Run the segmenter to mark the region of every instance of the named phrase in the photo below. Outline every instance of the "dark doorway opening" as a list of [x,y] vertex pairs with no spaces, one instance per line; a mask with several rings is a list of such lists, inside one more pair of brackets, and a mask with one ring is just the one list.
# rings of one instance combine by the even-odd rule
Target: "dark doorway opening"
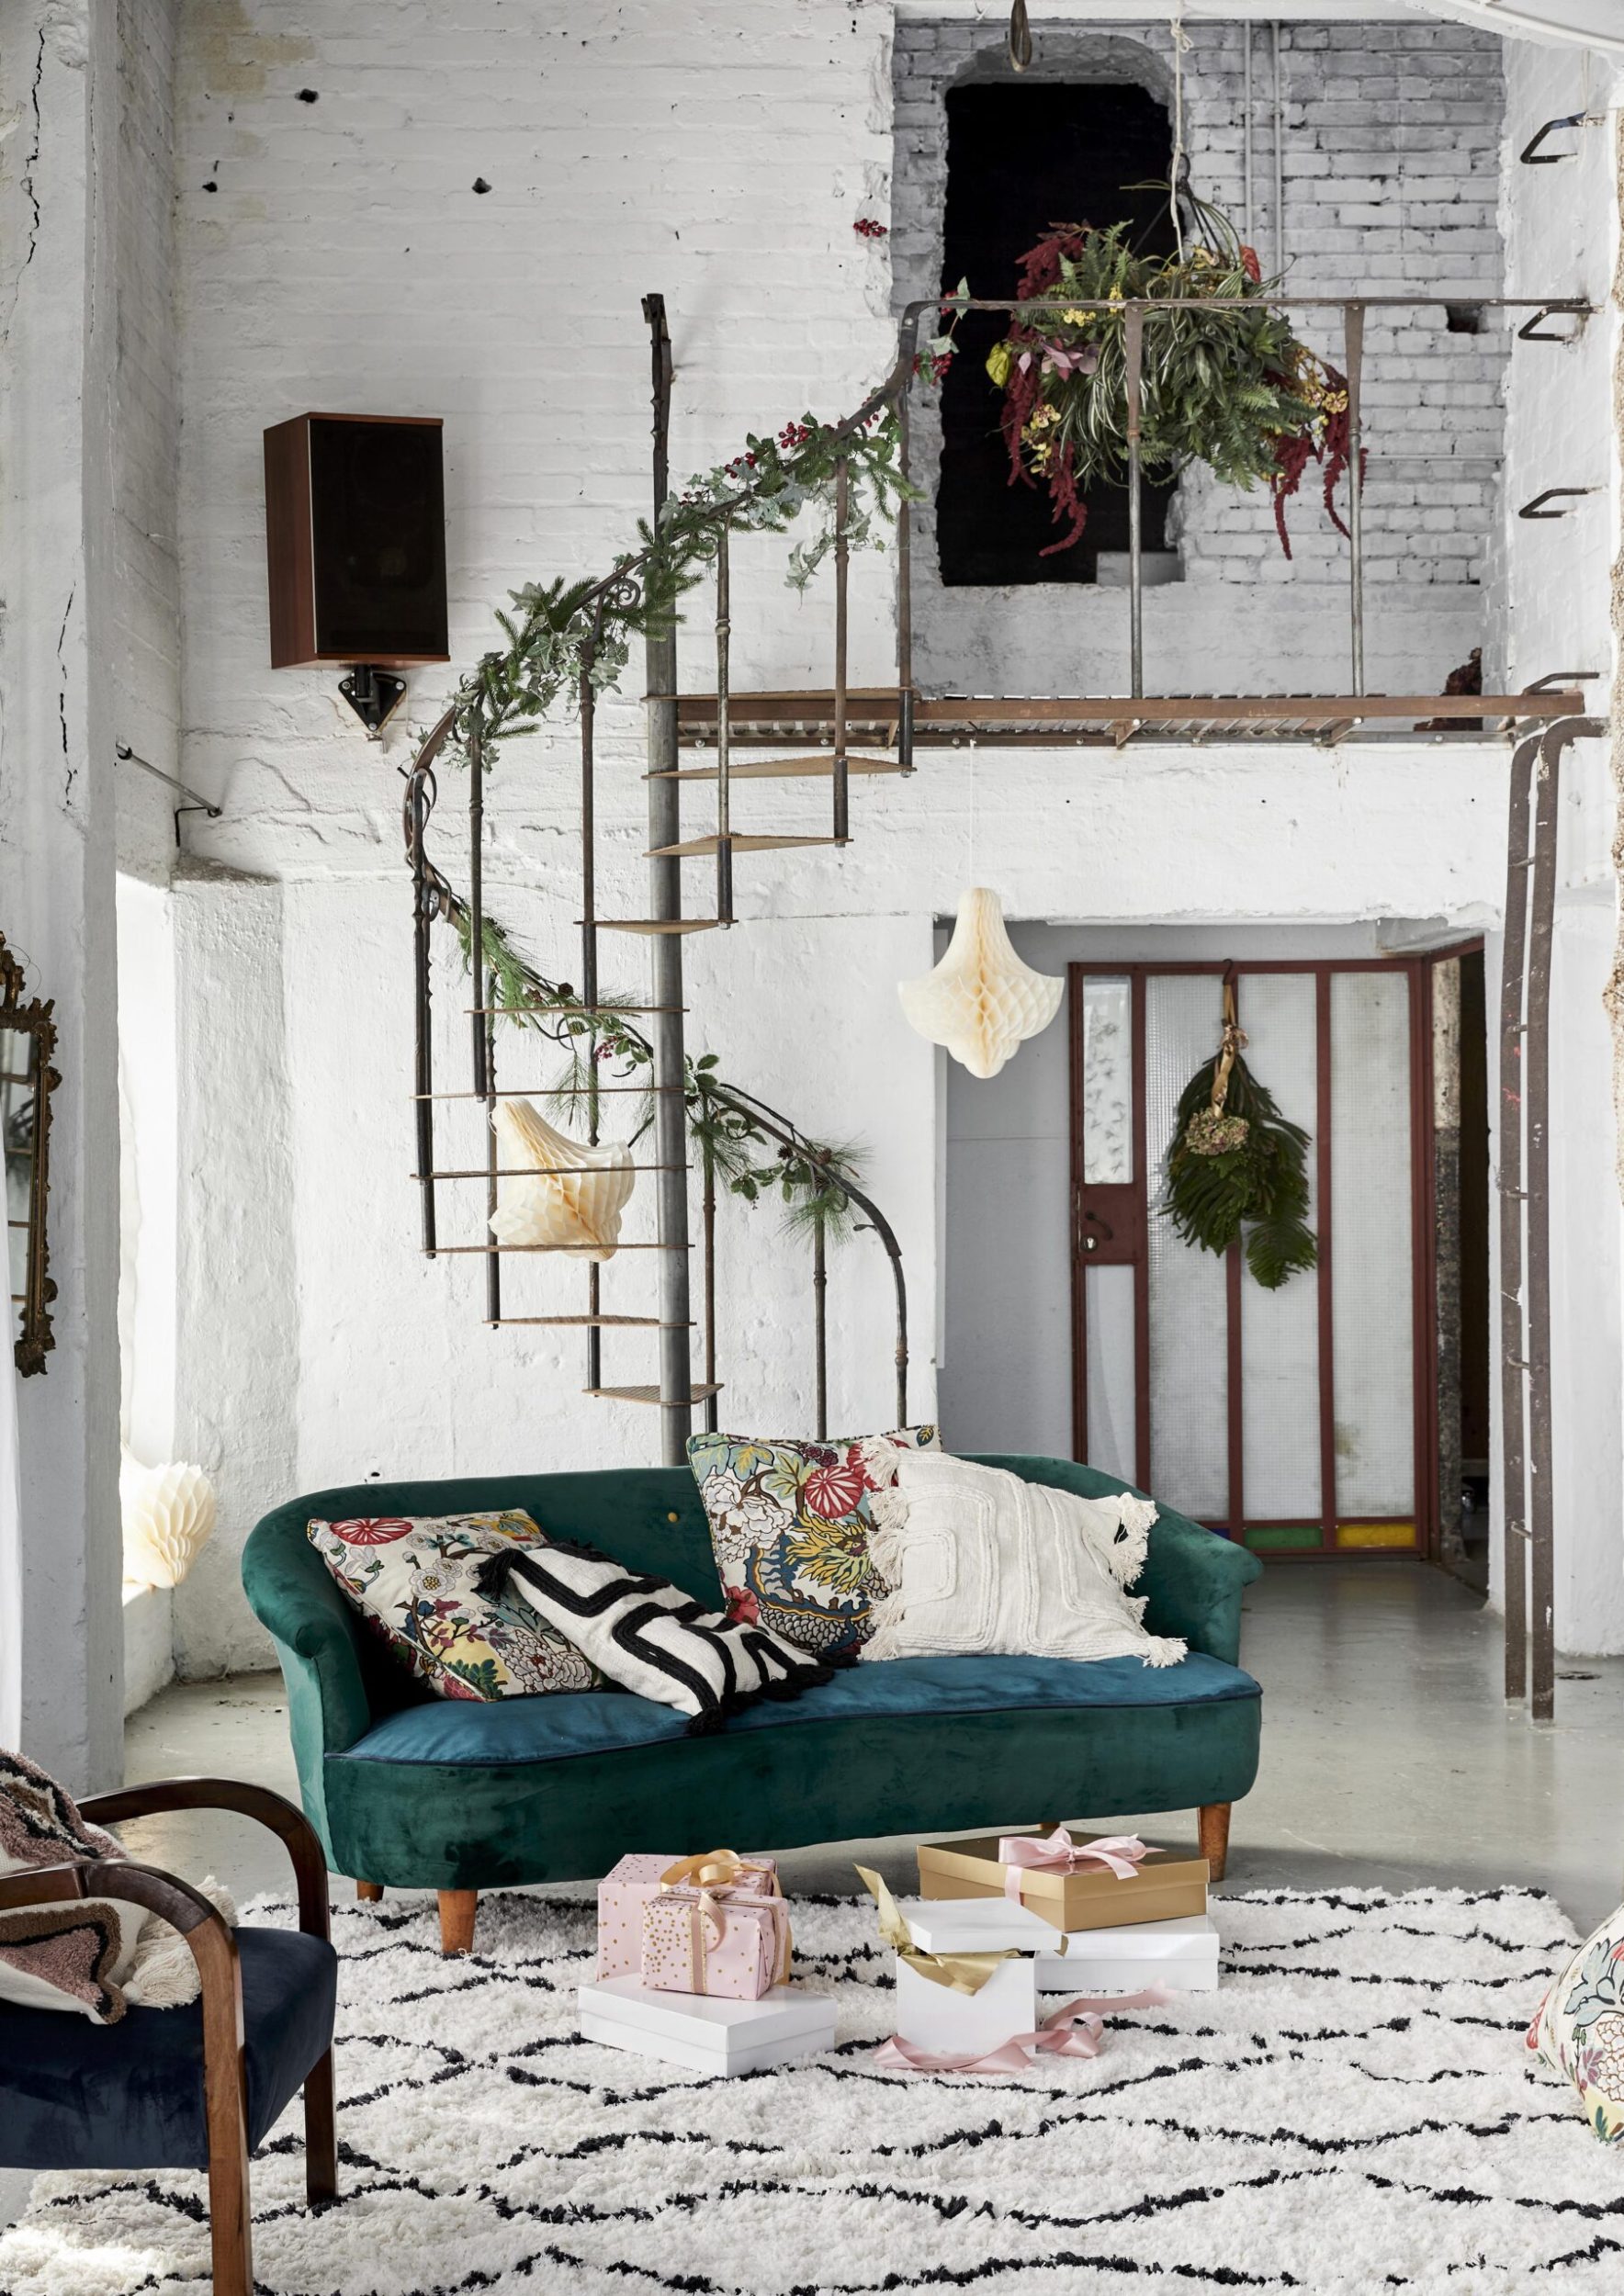
[[[1166,108],[1135,84],[975,84],[949,91],[943,289],[965,277],[976,294],[1007,298],[1014,292],[1021,259],[1051,223],[1132,221],[1136,248],[1170,253],[1175,243],[1165,191],[1127,188],[1167,178],[1171,162],[1171,129]],[[942,389],[943,446],[936,525],[943,586],[1094,582],[1100,552],[1128,549],[1128,499],[1125,486],[1087,489],[1088,525],[1078,546],[1047,557],[1040,555],[1055,537],[1047,491],[1009,480],[1009,459],[999,427],[1001,395],[985,370],[986,355],[1007,328],[1001,313],[969,313],[958,328],[958,350]],[[1164,549],[1166,511],[1173,482],[1143,482],[1143,548]]]

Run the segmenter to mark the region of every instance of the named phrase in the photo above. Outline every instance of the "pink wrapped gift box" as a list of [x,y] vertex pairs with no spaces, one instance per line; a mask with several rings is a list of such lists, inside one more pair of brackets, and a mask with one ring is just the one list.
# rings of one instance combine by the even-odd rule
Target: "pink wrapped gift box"
[[741,1861],[729,1851],[716,1851],[700,1859],[676,1860],[670,1853],[625,1855],[599,1885],[597,1981],[640,1974],[642,1953],[642,1913],[644,1905],[660,1894],[663,1877],[692,1870],[715,1874],[717,1869],[737,1869],[730,1886],[739,1893],[771,1897],[775,1890],[775,1861],[762,1856]]
[[732,1889],[714,1890],[678,1886],[666,1888],[644,1902],[641,1910],[641,1980],[650,1989],[748,2000],[761,1998],[788,1975],[789,1941],[787,1909],[783,1900]]

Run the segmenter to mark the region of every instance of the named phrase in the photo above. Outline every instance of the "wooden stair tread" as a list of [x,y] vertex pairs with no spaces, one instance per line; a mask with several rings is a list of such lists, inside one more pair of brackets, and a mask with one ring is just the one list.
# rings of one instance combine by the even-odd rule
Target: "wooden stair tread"
[[685,935],[716,929],[720,920],[713,917],[670,919],[619,919],[599,918],[594,920],[596,930],[619,931],[652,936]]
[[[729,781],[760,778],[795,778],[832,779],[834,768],[833,752],[807,751],[793,757],[730,763]],[[847,770],[851,776],[902,773],[904,769],[897,760],[873,758],[848,754]],[[714,781],[718,777],[716,765],[663,770],[646,775],[646,779],[671,779],[679,781]]]
[[693,1322],[666,1322],[657,1316],[603,1314],[516,1316],[502,1315],[485,1320],[489,1325],[558,1326],[607,1328],[693,1329]]
[[[635,1403],[659,1405],[663,1400],[659,1386],[655,1384],[590,1388],[581,1391],[588,1396],[604,1400],[618,1400]],[[674,1399],[679,1401],[697,1402],[721,1391],[721,1382],[694,1384],[686,1398]]]
[[[843,842],[831,837],[813,836],[731,833],[727,840],[735,850],[743,852],[834,846]],[[722,842],[720,836],[703,837],[648,850],[645,858],[678,858],[715,856]]]

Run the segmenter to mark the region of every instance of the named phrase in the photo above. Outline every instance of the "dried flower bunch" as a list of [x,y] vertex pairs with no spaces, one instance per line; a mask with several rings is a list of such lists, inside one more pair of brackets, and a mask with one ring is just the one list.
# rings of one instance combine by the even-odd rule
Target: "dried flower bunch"
[[1145,313],[1141,376],[1141,467],[1145,475],[1173,477],[1191,462],[1204,462],[1223,482],[1248,490],[1261,482],[1270,489],[1282,548],[1291,555],[1283,512],[1311,460],[1321,467],[1325,509],[1338,532],[1348,533],[1333,499],[1350,458],[1347,379],[1293,336],[1288,316],[1266,299],[1280,281],[1262,281],[1257,257],[1221,210],[1185,194],[1203,242],[1168,254],[1134,253],[1129,226],[1053,225],[1024,257],[1016,292],[1021,306],[986,364],[1004,396],[1002,424],[1013,482],[1046,485],[1061,533],[1043,556],[1073,547],[1084,533],[1089,484],[1124,484],[1129,470],[1124,303],[1150,298],[1169,308]]

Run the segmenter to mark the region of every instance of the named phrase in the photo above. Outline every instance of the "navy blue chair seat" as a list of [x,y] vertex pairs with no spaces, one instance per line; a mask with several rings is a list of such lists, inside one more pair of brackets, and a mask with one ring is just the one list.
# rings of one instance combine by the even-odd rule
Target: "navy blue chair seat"
[[[209,2146],[204,2105],[202,2004],[164,2009],[133,2007],[113,2026],[101,2027],[76,2014],[0,2006],[0,2086],[6,2124],[0,2148],[8,2166],[37,2170],[208,2167]],[[335,2006],[337,1959],[330,1942],[301,1932],[242,1927],[236,1931],[244,2023],[248,2146],[258,2146],[330,2045]]]

